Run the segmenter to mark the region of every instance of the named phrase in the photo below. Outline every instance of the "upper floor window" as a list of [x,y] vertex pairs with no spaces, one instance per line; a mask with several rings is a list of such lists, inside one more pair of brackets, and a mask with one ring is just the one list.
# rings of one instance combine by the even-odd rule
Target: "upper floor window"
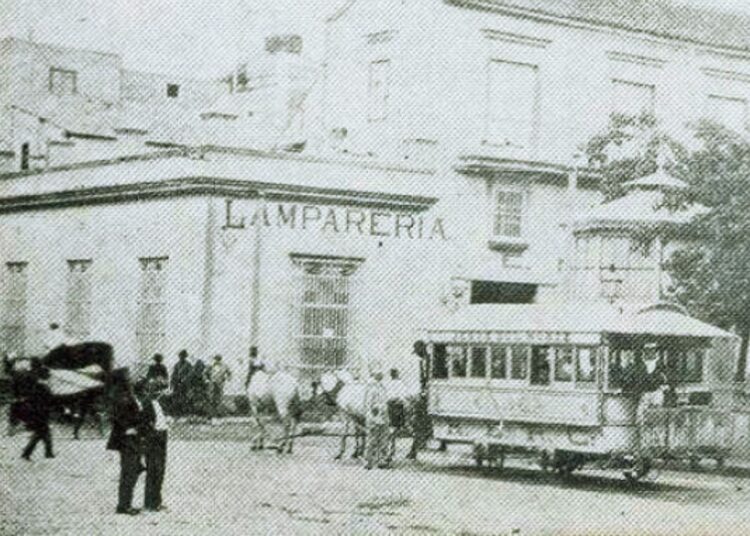
[[170,84],[167,84],[166,93],[168,98],[177,98],[179,95],[180,86],[177,84],[168,83]]
[[77,93],[77,74],[75,71],[62,69],[52,67],[54,68],[50,68],[49,79],[49,92],[56,95],[72,95]]
[[747,100],[742,98],[722,96],[718,95],[708,95],[706,115],[709,119],[715,121],[736,132],[743,132],[747,127]]
[[391,64],[390,60],[380,60],[371,62],[369,66],[368,97],[368,119],[371,121],[379,121],[386,120],[388,115],[388,106]]
[[519,190],[505,189],[496,189],[494,199],[495,203],[494,208],[493,233],[494,237],[505,237],[520,238],[522,235],[523,219],[523,192]]
[[613,91],[612,112],[630,116],[639,116],[645,114],[655,114],[655,103],[656,89],[654,85],[615,79],[612,79],[612,85]]
[[488,63],[487,114],[488,120],[486,142],[493,144],[522,149],[529,149],[534,141],[536,126],[538,94],[538,67],[534,65],[493,60]]

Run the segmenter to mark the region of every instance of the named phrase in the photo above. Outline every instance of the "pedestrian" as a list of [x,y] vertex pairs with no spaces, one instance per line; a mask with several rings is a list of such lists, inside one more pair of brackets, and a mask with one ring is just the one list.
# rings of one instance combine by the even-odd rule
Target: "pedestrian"
[[37,370],[35,382],[29,388],[28,396],[22,404],[20,412],[21,418],[32,433],[31,438],[22,453],[22,458],[29,461],[39,441],[43,441],[46,458],[54,458],[53,447],[50,428],[50,412],[53,401],[50,389],[46,382],[49,378],[49,371],[45,368]]
[[390,370],[390,378],[385,384],[387,396],[387,402],[389,422],[389,430],[390,444],[389,461],[393,460],[395,456],[396,446],[396,440],[399,433],[404,427],[406,423],[406,419],[405,402],[408,396],[405,384],[400,377],[399,369],[394,368]]
[[158,353],[152,357],[153,362],[148,369],[146,377],[147,380],[154,383],[161,390],[167,388],[169,385],[169,374],[167,368],[163,363],[163,356]]
[[191,413],[200,416],[206,416],[207,400],[206,368],[204,363],[201,359],[197,359],[192,369],[189,381],[189,409]]
[[390,450],[387,394],[383,379],[383,371],[377,370],[372,374],[372,379],[366,387],[365,401],[366,447],[365,453],[366,463],[366,470],[374,467],[383,468],[388,467]]
[[188,352],[183,349],[178,353],[178,361],[173,368],[171,383],[172,393],[174,404],[174,414],[182,416],[188,413],[190,383],[192,367],[188,359]]
[[208,382],[208,387],[210,399],[210,410],[212,420],[218,417],[221,412],[224,389],[225,384],[231,377],[231,372],[227,365],[223,363],[221,355],[216,355],[206,374]]
[[120,467],[116,513],[120,514],[135,515],[140,511],[132,507],[134,489],[140,474],[145,468],[141,462],[141,439],[140,430],[142,423],[142,409],[134,394],[129,376],[129,372],[126,368],[113,371],[112,383],[113,389],[112,426],[111,432],[106,448],[120,452]]
[[143,448],[145,457],[146,475],[144,502],[144,510],[151,511],[158,511],[165,510],[162,498],[162,488],[165,474],[167,457],[168,423],[159,400],[161,389],[159,381],[149,380],[146,384],[142,400],[143,412]]

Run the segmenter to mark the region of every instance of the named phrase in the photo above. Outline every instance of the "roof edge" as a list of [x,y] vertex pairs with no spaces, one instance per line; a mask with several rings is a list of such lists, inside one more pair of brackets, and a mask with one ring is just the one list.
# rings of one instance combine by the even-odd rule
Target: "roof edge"
[[[540,9],[525,8],[520,6],[495,3],[491,0],[442,0],[447,4],[462,8],[508,14],[516,16],[520,15],[543,22],[583,26],[590,26],[626,32],[636,35],[648,36],[652,38],[687,44],[700,45],[719,50],[741,52],[750,56],[750,48],[731,45],[667,33],[663,33],[646,29],[635,28],[613,22],[608,22],[586,17],[567,16]],[[716,10],[705,8],[702,10],[712,12]]]

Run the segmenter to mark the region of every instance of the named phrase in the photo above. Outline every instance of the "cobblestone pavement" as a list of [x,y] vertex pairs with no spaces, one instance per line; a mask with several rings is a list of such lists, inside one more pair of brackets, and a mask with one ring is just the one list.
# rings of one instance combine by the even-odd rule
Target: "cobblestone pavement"
[[[566,481],[542,473],[525,461],[514,461],[503,471],[473,468],[467,451],[452,446],[448,453],[427,452],[416,462],[398,461],[394,469],[366,471],[354,460],[336,462],[332,459],[338,445],[334,438],[309,437],[298,440],[295,454],[286,457],[270,451],[252,452],[247,441],[173,439],[170,443],[165,498],[169,512],[131,517],[114,515],[118,465],[116,454],[104,450],[104,440],[95,437],[76,441],[57,436],[57,459],[45,460],[38,451],[32,464],[18,458],[27,434],[0,438],[0,534],[138,535],[357,534],[552,534],[750,534],[750,477],[714,473],[663,472],[656,481],[631,486],[617,472],[585,471]],[[137,506],[142,501],[142,481],[136,490]],[[405,442],[400,445],[401,459],[408,446]]]

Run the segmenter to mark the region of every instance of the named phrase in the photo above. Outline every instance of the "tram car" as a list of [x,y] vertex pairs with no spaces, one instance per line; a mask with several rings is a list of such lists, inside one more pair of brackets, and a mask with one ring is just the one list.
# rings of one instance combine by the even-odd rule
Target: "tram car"
[[476,461],[502,464],[507,454],[537,455],[542,468],[567,474],[588,464],[620,468],[629,479],[636,480],[650,473],[654,460],[680,456],[694,456],[703,449],[718,459],[725,457],[731,441],[730,417],[716,408],[711,394],[719,383],[731,380],[738,352],[737,336],[688,316],[682,308],[669,304],[630,308],[607,304],[535,304],[527,305],[469,305],[425,330],[431,366],[428,387],[428,410],[432,419],[435,439],[445,443],[473,444]]

